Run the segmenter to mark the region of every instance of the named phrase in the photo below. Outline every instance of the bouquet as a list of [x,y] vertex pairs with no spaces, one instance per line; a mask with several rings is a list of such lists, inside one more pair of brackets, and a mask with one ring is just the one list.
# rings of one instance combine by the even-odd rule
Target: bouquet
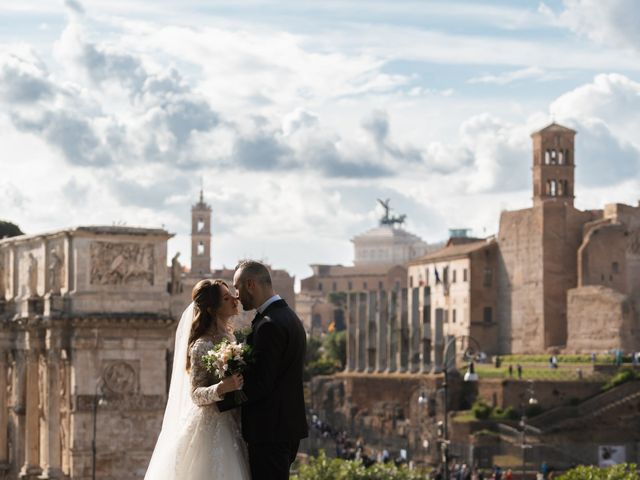
[[252,327],[247,327],[234,331],[234,335],[238,343],[246,343],[247,338],[252,331]]
[[[219,380],[232,375],[242,373],[247,367],[251,350],[250,346],[242,343],[232,342],[227,339],[224,339],[205,354],[202,358],[205,367],[209,372],[214,374]],[[247,397],[242,390],[237,390],[233,392],[235,402],[239,404],[246,401]]]

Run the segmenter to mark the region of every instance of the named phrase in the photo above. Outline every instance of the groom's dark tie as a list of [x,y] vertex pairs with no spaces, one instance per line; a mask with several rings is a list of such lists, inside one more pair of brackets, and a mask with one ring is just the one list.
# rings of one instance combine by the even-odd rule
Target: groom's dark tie
[[253,320],[252,321],[252,326],[259,320],[264,317],[264,314],[256,310],[256,315],[255,315]]

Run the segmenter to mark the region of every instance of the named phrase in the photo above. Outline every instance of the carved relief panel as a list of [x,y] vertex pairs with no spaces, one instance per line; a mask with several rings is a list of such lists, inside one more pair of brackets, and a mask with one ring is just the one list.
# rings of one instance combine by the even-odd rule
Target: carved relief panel
[[104,363],[102,379],[103,379],[105,388],[111,392],[117,394],[133,394],[138,391],[139,379],[139,366],[138,362],[128,362],[127,361],[108,361]]
[[99,242],[95,241],[90,244],[90,283],[94,285],[130,285],[141,286],[154,284],[154,251],[153,244],[123,243]]

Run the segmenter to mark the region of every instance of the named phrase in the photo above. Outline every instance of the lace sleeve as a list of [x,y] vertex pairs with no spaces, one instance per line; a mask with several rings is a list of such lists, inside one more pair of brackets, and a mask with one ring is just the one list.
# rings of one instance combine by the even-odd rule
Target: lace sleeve
[[191,358],[190,383],[191,383],[191,397],[194,403],[199,406],[210,405],[218,401],[222,400],[223,397],[218,394],[218,388],[221,383],[211,384],[214,380],[214,376],[207,371],[202,362],[202,358],[213,346],[212,342],[200,339],[193,344],[190,354]]

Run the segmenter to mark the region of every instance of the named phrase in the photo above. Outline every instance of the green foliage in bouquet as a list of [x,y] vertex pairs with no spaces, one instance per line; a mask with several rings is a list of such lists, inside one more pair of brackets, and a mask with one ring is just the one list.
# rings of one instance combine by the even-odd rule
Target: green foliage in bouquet
[[248,328],[245,328],[234,331],[234,336],[238,344],[239,343],[244,343],[251,332],[251,327],[246,327]]
[[368,467],[364,466],[361,461],[352,461],[340,459],[331,459],[327,457],[324,451],[320,451],[318,456],[310,459],[308,464],[299,465],[298,473],[290,477],[294,480],[425,480],[425,478],[429,478],[424,471],[417,469],[411,470],[405,466],[397,467],[393,464],[375,464]]
[[638,473],[636,464],[630,463],[628,464],[621,464],[603,468],[595,466],[579,466],[572,469],[559,476],[557,480],[640,480]]

